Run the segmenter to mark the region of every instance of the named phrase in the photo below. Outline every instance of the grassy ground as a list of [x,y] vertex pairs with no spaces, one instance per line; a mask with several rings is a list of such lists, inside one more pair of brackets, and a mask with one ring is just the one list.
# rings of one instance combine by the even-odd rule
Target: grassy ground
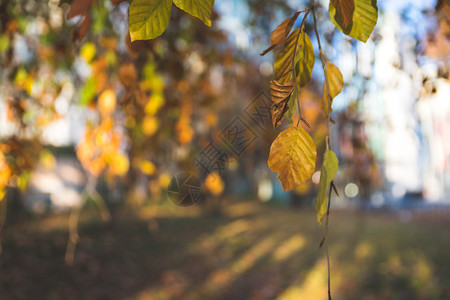
[[[52,216],[5,225],[3,237],[3,253],[0,257],[0,299],[326,299],[327,272],[325,252],[317,248],[323,235],[312,211],[301,211],[264,205],[253,202],[240,202],[226,207],[223,217],[203,215],[198,208],[151,207],[132,212],[118,212],[110,224],[103,224],[93,211],[84,214],[80,222],[80,241],[76,250],[74,266],[64,265],[64,255],[67,238],[67,215]],[[396,214],[367,214],[347,212],[334,212],[330,224],[330,245],[333,299],[450,299],[450,215],[435,213],[413,215],[410,222],[402,224]]]

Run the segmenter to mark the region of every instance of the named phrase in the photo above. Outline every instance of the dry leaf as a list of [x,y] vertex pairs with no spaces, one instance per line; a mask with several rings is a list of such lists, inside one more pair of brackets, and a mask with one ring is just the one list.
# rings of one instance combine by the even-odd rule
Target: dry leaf
[[271,34],[271,43],[270,47],[263,51],[260,55],[263,56],[272,50],[275,46],[284,44],[286,41],[286,39],[297,19],[300,12],[296,12],[293,16],[284,20],[281,24],[277,26],[273,32]]
[[290,97],[293,91],[295,83],[294,81],[289,81],[283,84],[281,84],[275,80],[270,82],[272,99],[273,103],[271,107],[272,119],[273,127],[276,127],[280,125],[285,115],[289,108],[288,103]]
[[353,14],[355,9],[355,5],[354,0],[331,0],[331,2],[336,9],[337,12],[340,18],[341,22],[343,28],[347,28],[353,21]]

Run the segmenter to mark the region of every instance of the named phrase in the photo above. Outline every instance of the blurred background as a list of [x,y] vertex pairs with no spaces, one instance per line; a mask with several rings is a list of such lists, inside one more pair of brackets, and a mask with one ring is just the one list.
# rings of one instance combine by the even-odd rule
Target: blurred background
[[[159,39],[130,43],[127,18],[129,3],[115,0],[71,1],[0,0],[0,299],[327,299],[327,268],[325,252],[318,248],[324,232],[316,220],[314,205],[320,173],[293,192],[283,192],[280,182],[267,166],[270,145],[280,131],[290,126],[286,120],[277,130],[271,127],[269,85],[276,53],[258,55],[269,45],[270,33],[284,19],[310,5],[308,0],[215,0],[211,29],[173,6],[169,27]],[[329,232],[333,299],[450,299],[450,170],[448,162],[450,155],[450,4],[443,0],[378,1],[378,24],[367,43],[357,42],[335,29],[328,16],[328,1],[317,1],[318,26],[325,54],[342,72],[346,87],[333,101],[332,146],[340,161],[335,183],[340,196],[332,196]],[[299,92],[303,116],[312,127],[307,129],[318,147],[318,167],[322,158],[327,127],[320,109],[323,79],[311,15],[305,28],[317,53],[312,80]]]

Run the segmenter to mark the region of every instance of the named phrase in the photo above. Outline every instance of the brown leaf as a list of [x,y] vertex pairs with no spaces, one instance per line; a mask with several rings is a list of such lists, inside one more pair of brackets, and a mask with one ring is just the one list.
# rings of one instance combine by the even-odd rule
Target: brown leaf
[[120,66],[119,73],[119,80],[123,85],[126,89],[130,89],[136,86],[137,82],[137,72],[135,67],[133,63],[125,63]]
[[271,34],[271,43],[270,47],[263,51],[260,55],[263,56],[272,50],[275,46],[284,44],[286,41],[287,37],[296,21],[300,12],[296,12],[293,16],[284,20],[281,24],[277,26],[273,32]]
[[272,119],[273,127],[276,127],[280,125],[285,115],[289,108],[288,104],[289,100],[294,88],[295,82],[292,80],[282,84],[275,80],[270,81],[272,99],[273,103],[271,107]]
[[271,92],[272,100],[273,102],[278,104],[279,103],[286,100],[291,94],[294,88],[295,82],[292,80],[287,82],[281,85],[278,81],[274,80],[273,79],[270,83]]
[[343,28],[347,28],[353,21],[353,13],[355,9],[355,7],[354,0],[331,0],[331,2],[336,9],[337,12],[341,20]]
[[72,36],[72,38],[74,42],[79,41],[85,37],[85,36],[89,30],[91,23],[91,19],[89,14],[86,14],[83,20],[79,26],[73,29]]
[[110,2],[114,5],[119,4],[119,3],[127,1],[128,0],[110,0]]
[[77,16],[81,15],[85,15],[87,14],[92,0],[74,0],[71,4],[69,8],[69,10],[67,14],[67,18],[70,19]]
[[273,103],[271,107],[272,119],[273,126],[274,128],[280,125],[285,115],[289,108],[288,104],[288,101],[284,101],[283,103],[277,104]]

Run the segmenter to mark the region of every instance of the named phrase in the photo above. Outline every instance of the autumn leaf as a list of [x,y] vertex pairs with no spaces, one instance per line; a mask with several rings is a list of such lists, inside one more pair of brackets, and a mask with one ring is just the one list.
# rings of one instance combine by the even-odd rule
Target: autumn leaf
[[308,83],[312,76],[313,66],[314,68],[315,59],[314,50],[310,39],[308,35],[303,31],[299,38],[298,45],[299,49],[296,55],[296,63],[295,67],[296,75],[297,82],[300,87],[302,87]]
[[319,184],[319,188],[315,206],[317,214],[317,219],[320,224],[322,223],[322,216],[326,213],[327,209],[327,197],[326,195],[327,189],[334,177],[338,169],[338,160],[336,154],[330,150],[326,150],[324,157],[323,165],[322,165]]
[[294,50],[296,39],[300,29],[295,29],[289,36],[283,48],[277,55],[274,63],[274,67],[275,71],[274,80],[277,80],[279,83],[283,84],[291,79],[289,75],[292,68],[292,59],[294,54]]
[[210,192],[213,196],[217,197],[221,195],[224,191],[225,185],[219,174],[216,172],[211,172],[206,178],[204,182],[204,186],[206,190]]
[[293,16],[284,20],[281,24],[277,26],[273,32],[271,34],[271,39],[270,43],[271,43],[270,47],[263,51],[260,55],[263,56],[269,52],[275,47],[278,45],[281,45],[285,43],[287,39],[286,39],[297,19],[300,12],[296,12]]
[[134,0],[129,7],[129,28],[131,41],[140,40],[146,40],[155,38],[162,34],[168,26],[171,12],[172,2],[171,0]]
[[326,76],[328,83],[329,88],[330,86],[330,93],[328,93],[326,81],[323,85],[323,90],[321,106],[323,112],[325,117],[333,111],[328,112],[328,108],[331,107],[331,103],[334,98],[342,91],[344,84],[342,73],[340,72],[339,68],[332,63],[327,60]]
[[289,81],[283,84],[281,84],[275,80],[272,80],[270,83],[271,91],[272,101],[277,104],[286,100],[291,94],[294,88],[294,81]]
[[342,28],[348,28],[350,24],[351,26],[353,15],[353,14],[355,7],[354,0],[331,0],[331,4],[336,8],[337,13],[339,17],[340,24],[342,25]]
[[91,5],[91,1],[93,0],[74,0],[71,4],[68,11],[67,16],[68,19],[70,19],[80,15],[84,15],[88,13],[89,7]]
[[283,191],[292,190],[309,179],[312,175],[315,169],[316,151],[315,145],[310,135],[301,127],[291,127],[280,133],[271,146],[268,162],[268,166],[272,171],[280,174],[279,177],[283,187]]
[[[366,42],[370,36],[377,22],[378,14],[377,0],[331,0],[329,6],[329,11],[330,19],[337,28],[344,33],[363,42]],[[352,4],[346,2],[353,2],[354,7],[351,21],[346,27],[352,6]]]
[[116,95],[113,89],[108,89],[104,91],[103,91],[98,100],[98,109],[103,117],[105,117],[109,116],[114,112],[116,105]]
[[89,30],[91,25],[91,21],[90,14],[86,14],[83,20],[80,25],[74,28],[72,34],[72,39],[74,42],[82,40],[85,37]]
[[278,83],[275,79],[269,83],[271,87],[272,104],[271,108],[272,116],[273,127],[276,127],[280,125],[289,107],[288,102],[294,88],[295,83],[293,80],[287,82],[283,84]]
[[132,63],[125,63],[120,66],[119,71],[119,80],[123,86],[127,89],[131,89],[137,85],[137,72],[134,64]]
[[204,24],[210,27],[211,25],[211,20],[210,18],[214,4],[214,0],[173,0],[173,3],[178,7],[184,11],[195,17],[199,18]]
[[80,23],[73,29],[72,34],[72,38],[74,42],[83,39],[89,30],[91,23],[91,19],[89,11],[89,8],[93,0],[74,0],[71,4],[68,11],[67,16],[68,20],[77,16],[82,16],[84,17]]

